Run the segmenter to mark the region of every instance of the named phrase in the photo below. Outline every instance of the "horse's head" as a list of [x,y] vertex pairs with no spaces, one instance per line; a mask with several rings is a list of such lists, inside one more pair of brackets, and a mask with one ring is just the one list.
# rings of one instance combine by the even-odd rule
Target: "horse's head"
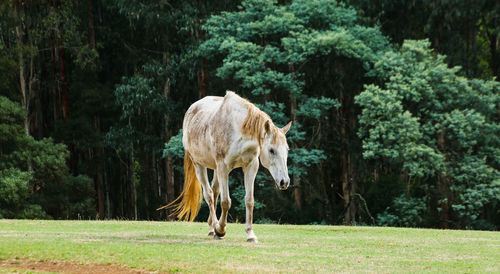
[[289,148],[287,143],[285,134],[287,133],[291,126],[291,122],[282,128],[278,128],[269,120],[264,123],[264,132],[262,138],[260,160],[263,166],[269,170],[275,182],[277,188],[281,190],[287,189],[290,183],[290,179],[288,173],[287,163],[288,151]]

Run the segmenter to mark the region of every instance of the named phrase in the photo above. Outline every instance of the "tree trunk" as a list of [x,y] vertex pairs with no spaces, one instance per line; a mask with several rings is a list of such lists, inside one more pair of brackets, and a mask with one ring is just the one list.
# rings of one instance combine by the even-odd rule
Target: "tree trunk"
[[106,213],[106,217],[107,219],[111,219],[112,218],[112,214],[110,196],[109,194],[110,190],[110,186],[107,174],[108,174],[108,170],[105,169],[103,173],[104,185],[104,190],[106,198],[106,207],[105,205]]
[[[352,197],[358,192],[358,178],[357,167],[355,157],[356,157],[352,151],[348,143],[347,149],[348,153],[349,165],[349,175],[351,186],[350,190],[351,204],[349,210],[350,217],[351,221],[355,221],[356,213],[357,215],[359,201],[357,202],[352,201]],[[356,127],[356,122],[357,122],[354,104],[354,95],[349,97],[349,109],[347,121],[349,122],[348,134],[348,140],[355,138],[350,134]]]
[[[120,217],[124,217],[125,215],[124,194],[125,196],[126,186],[124,189],[124,185],[126,184],[120,184],[119,186],[118,201]],[[126,182],[128,179],[128,174],[129,170],[127,166],[126,169],[127,177],[122,179],[121,177],[120,180],[120,181],[124,180]],[[122,175],[119,176],[122,177]],[[125,188],[125,192],[124,190]]]
[[342,174],[341,176],[344,205],[345,211],[344,216],[344,220],[345,224],[352,224],[355,219],[356,209],[356,205],[353,199],[353,195],[355,192],[355,186],[356,188],[355,182],[351,176],[352,171],[351,154],[344,149],[341,153],[341,158]]
[[[36,123],[37,119],[36,116],[37,112],[31,109],[32,102],[37,100],[37,94],[34,87],[36,80],[36,74],[34,61],[34,57],[35,56],[31,55],[29,63],[29,71],[28,92],[28,96],[26,104],[26,112],[27,116],[26,119],[28,126],[27,132],[30,136],[35,134],[37,126]],[[30,40],[30,48],[34,48],[32,42]],[[33,120],[33,116],[35,116],[34,118]]]
[[61,110],[60,103],[61,102],[60,95],[60,90],[58,72],[59,74],[58,63],[59,58],[58,55],[59,53],[56,47],[56,41],[53,33],[52,32],[50,41],[51,53],[52,66],[53,74],[53,85],[54,83],[53,90],[53,117],[54,121],[56,121],[60,119],[61,115],[60,110]]
[[98,168],[98,171],[96,175],[96,188],[97,192],[98,208],[98,216],[101,220],[105,218],[105,207],[104,194],[104,190],[103,173],[101,168]]
[[[104,183],[105,185],[105,180],[103,180],[104,175],[104,171],[103,166],[106,162],[102,159],[103,151],[103,145],[100,140],[95,151],[95,155],[100,164],[97,165],[96,174],[96,182],[97,202],[99,217],[100,219],[104,219],[105,217],[110,218],[109,207],[109,192],[105,190]],[[94,23],[94,0],[87,0],[87,11],[88,35],[89,47],[94,50],[96,46],[95,36]],[[100,117],[96,115],[94,118],[94,128],[99,135],[100,132]],[[94,76],[97,80],[97,76],[94,71]]]
[[[165,180],[167,188],[166,189],[166,197],[165,202],[168,203],[172,202],[175,198],[175,177],[173,165],[173,161],[172,157],[167,157],[165,160]],[[171,218],[174,219],[176,218]]]
[[[165,183],[166,186],[164,190],[166,195],[164,195],[163,200],[166,204],[172,202],[175,198],[175,175],[174,171],[173,158],[169,156],[164,161]],[[169,127],[169,118],[168,114],[164,114],[164,123],[165,129],[164,127],[165,140],[168,141],[172,137],[172,133]],[[168,101],[171,93],[170,79],[167,79],[164,85],[163,95]],[[163,53],[163,60],[166,65],[170,64],[170,56],[169,51],[166,46]],[[170,214],[167,214],[168,217]],[[170,217],[167,218],[171,219]]]
[[339,76],[338,84],[339,90],[339,99],[341,106],[339,110],[339,117],[341,140],[341,145],[340,160],[342,175],[341,173],[342,191],[342,195],[344,203],[344,223],[350,225],[355,221],[355,217],[357,210],[356,202],[353,199],[353,194],[356,193],[356,180],[354,172],[354,167],[349,145],[350,133],[350,127],[353,126],[354,120],[354,113],[352,113],[352,98],[351,98],[345,94],[344,87],[342,81],[345,75],[344,68],[339,64],[336,68],[336,72]]
[[489,41],[489,46],[491,58],[489,63],[493,73],[493,75],[497,77],[497,80],[500,79],[500,36],[493,32],[487,32],[487,36]]
[[[130,207],[129,207],[132,211],[132,215],[134,220],[137,220],[138,215],[137,214],[137,193],[135,183],[136,185],[136,180],[135,182],[136,176],[135,163],[134,150],[134,146],[132,142],[130,149],[129,160],[129,168],[128,166],[129,174],[128,182],[129,182],[130,195],[129,199]],[[130,117],[128,121],[130,128],[131,126],[131,118]]]
[[145,211],[146,217],[145,215],[146,220],[150,220],[150,196],[149,196],[151,192],[152,172],[152,168],[150,154],[149,156],[147,152],[144,158],[144,177],[143,179],[141,175],[141,187],[144,189],[143,194],[144,201],[145,205]]
[[208,72],[206,68],[207,62],[208,61],[204,60],[202,62],[202,67],[200,68],[200,72],[198,76],[199,96],[199,98],[202,98],[206,96],[209,85],[209,80],[208,82],[209,77],[208,76]]
[[[302,193],[301,183],[298,177],[296,176],[292,176],[291,181],[291,183],[294,189],[293,188],[294,203],[296,207],[300,210],[303,206],[303,202]],[[290,93],[289,92],[290,108],[290,118],[292,122],[292,126],[296,121],[297,100],[294,94]],[[290,63],[289,68],[289,72],[292,73],[295,71],[294,65]],[[291,145],[292,148],[297,148],[297,144],[294,142],[292,142]]]
[[130,204],[130,208],[132,211],[132,217],[135,221],[136,220],[138,219],[137,212],[137,194],[135,184],[136,173],[135,166],[135,161],[133,149],[132,150],[130,154],[129,171],[129,182],[130,196],[129,200]]
[[[60,96],[61,104],[60,103],[61,110],[58,112],[62,114],[63,121],[66,122],[69,114],[69,108],[68,89],[67,76],[65,62],[64,58],[65,56],[65,52],[63,44],[63,39],[60,37],[58,40],[58,45],[59,69]],[[71,173],[74,173],[76,168],[76,159],[77,153],[74,144],[70,142],[66,141],[68,149],[70,155],[67,161],[67,164]]]
[[[16,42],[19,50],[18,51],[19,75],[19,80],[21,96],[21,102],[22,106],[25,111],[24,124],[25,129],[25,133],[29,136],[29,127],[28,116],[29,118],[28,105],[29,95],[27,94],[25,72],[25,67],[23,51],[24,50],[24,46],[22,30],[22,23],[21,23],[15,27],[16,38]],[[19,11],[21,7],[21,1],[15,1],[14,8],[14,16],[18,18]]]
[[[197,77],[198,83],[198,97],[201,98],[205,97],[209,86],[209,81],[208,72],[206,68],[209,62],[205,59],[203,59],[201,65],[200,71]],[[202,31],[200,27],[201,25],[200,17],[196,18],[197,26],[194,30],[194,34],[197,41],[204,40],[204,34],[203,29]],[[202,11],[201,4],[202,3],[198,2],[198,9],[201,13]],[[204,14],[200,14],[201,17]]]
[[477,77],[478,73],[478,53],[477,36],[477,32],[478,28],[474,22],[472,28],[473,26],[472,43],[472,48],[473,52],[472,57],[472,62],[473,66],[472,69],[472,75],[473,77]]
[[69,112],[68,88],[66,73],[65,61],[64,60],[65,53],[63,45],[63,39],[59,38],[58,44],[59,58],[60,74],[59,72],[61,86],[61,90],[62,94],[61,93],[62,107],[62,113],[64,121],[66,122]]
[[[105,210],[104,183],[103,175],[104,171],[104,167],[103,150],[103,146],[101,141],[99,141],[96,148],[94,149],[95,151],[94,156],[95,154],[95,159],[98,163],[96,169],[96,174],[95,178],[96,182],[97,202],[99,218],[104,220],[105,216]],[[94,128],[99,135],[100,133],[100,120],[98,116],[94,116]]]
[[431,10],[436,10],[436,13],[440,13],[436,15],[434,19],[438,21],[434,23],[432,27],[431,39],[434,49],[439,52],[440,50],[440,46],[442,31],[444,26],[443,17],[439,10],[440,1],[436,0],[432,0],[431,3]]
[[94,49],[96,48],[95,34],[94,25],[94,0],[87,0],[88,21],[89,48]]
[[[440,201],[438,203],[438,207],[440,207],[440,224],[441,228],[445,229],[449,228],[450,218],[449,214],[451,202],[451,198],[450,181],[448,177],[445,172],[447,171],[442,171],[438,177],[438,190],[440,191],[441,197]],[[446,147],[444,133],[440,133],[437,140],[438,148],[441,152],[441,153],[446,154]],[[448,162],[448,159],[444,160]]]
[[[63,39],[59,37],[58,42],[58,46],[59,68],[59,77],[60,89],[61,93],[60,95],[61,105],[60,103],[61,110],[58,112],[62,114],[62,118],[64,122],[67,122],[68,117],[69,113],[69,102],[68,89],[67,76],[65,62],[64,57],[65,59],[65,52],[63,44]],[[70,142],[66,141],[68,149],[70,155],[67,161],[67,164],[71,173],[75,173],[76,165],[77,160],[76,159],[77,153],[74,144]]]
[[161,198],[161,192],[156,192],[161,188],[160,186],[162,183],[162,179],[160,175],[160,172],[158,168],[161,161],[158,161],[158,154],[156,153],[151,153],[152,169],[151,183],[149,191],[150,191],[149,196],[153,198],[153,199],[150,204],[151,204],[150,209],[151,207],[151,219],[158,220],[160,219],[158,217],[160,212],[158,212],[155,210],[160,204],[159,202]]

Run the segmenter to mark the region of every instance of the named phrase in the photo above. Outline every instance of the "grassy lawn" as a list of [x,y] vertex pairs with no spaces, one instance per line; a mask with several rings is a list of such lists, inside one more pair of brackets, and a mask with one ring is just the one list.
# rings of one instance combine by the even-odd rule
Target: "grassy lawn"
[[[112,221],[56,221],[0,220],[0,261],[25,258],[41,261],[69,261],[85,264],[121,265],[133,269],[140,269],[164,272],[298,272],[437,272],[500,272],[500,232],[494,232],[391,228],[369,227],[273,225],[255,225],[254,229],[260,241],[256,244],[245,242],[246,236],[243,224],[228,224],[226,239],[217,241],[207,236],[208,226],[204,223]],[[0,268],[0,273],[7,272],[5,268]],[[16,269],[15,264],[8,268]]]

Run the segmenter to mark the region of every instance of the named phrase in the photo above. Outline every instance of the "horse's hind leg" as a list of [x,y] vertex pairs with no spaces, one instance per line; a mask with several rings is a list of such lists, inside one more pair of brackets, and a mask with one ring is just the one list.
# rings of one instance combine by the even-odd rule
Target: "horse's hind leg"
[[213,197],[213,193],[212,189],[209,184],[208,179],[207,172],[207,168],[202,166],[198,164],[195,164],[195,168],[197,177],[202,185],[203,193],[204,198],[209,208],[210,212],[210,216],[208,220],[209,228],[210,226],[210,231],[213,231],[213,227],[214,228],[217,221],[215,214],[215,206]]
[[214,231],[217,237],[220,238],[224,237],[226,232],[225,229],[227,221],[227,215],[229,210],[231,206],[231,201],[229,193],[228,178],[228,170],[224,163],[218,163],[216,172],[217,174],[217,179],[219,183],[220,188],[221,200],[220,204],[222,210],[221,215],[219,220],[216,224],[215,231]]
[[217,218],[216,214],[217,208],[217,203],[219,192],[219,183],[217,179],[216,169],[215,171],[214,169],[214,173],[211,185],[211,187],[213,194],[213,198],[214,210],[213,215],[211,211],[208,219],[208,223],[210,227],[210,229],[208,235],[211,236],[215,236],[215,232],[214,231]]

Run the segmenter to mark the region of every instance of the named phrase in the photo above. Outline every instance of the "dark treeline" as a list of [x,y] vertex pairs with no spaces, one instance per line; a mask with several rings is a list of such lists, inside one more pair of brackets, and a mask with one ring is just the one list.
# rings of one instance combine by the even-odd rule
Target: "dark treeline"
[[[281,127],[292,119],[293,125],[288,137],[290,147],[289,166],[293,186],[285,192],[276,191],[266,171],[260,170],[256,182],[255,218],[257,223],[298,223],[351,224],[488,229],[500,229],[500,83],[496,80],[500,75],[500,4],[496,1],[371,1],[296,0],[292,1],[194,1],[11,0],[0,3],[0,218],[79,218],[168,220],[168,212],[155,209],[176,199],[183,185],[181,130],[183,115],[190,104],[207,95],[224,95],[226,90],[232,90],[254,102]],[[229,219],[234,221],[244,220],[242,172],[237,170],[232,173],[230,184],[233,201]],[[198,220],[204,221],[209,215],[203,204]]]

